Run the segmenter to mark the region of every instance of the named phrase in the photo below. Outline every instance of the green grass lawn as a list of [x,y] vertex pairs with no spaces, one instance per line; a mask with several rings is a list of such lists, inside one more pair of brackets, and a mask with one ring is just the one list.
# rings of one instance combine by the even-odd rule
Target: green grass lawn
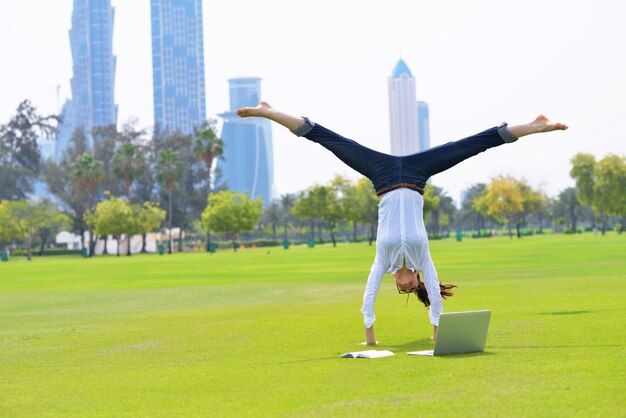
[[626,417],[626,235],[582,235],[431,242],[431,252],[442,281],[458,284],[456,295],[443,304],[446,311],[491,309],[492,317],[485,353],[432,358],[407,356],[406,351],[432,348],[427,311],[413,296],[405,307],[406,296],[399,296],[390,275],[385,277],[376,303],[378,348],[393,350],[396,356],[374,360],[340,359],[339,354],[364,349],[358,345],[364,338],[360,309],[363,290],[375,250],[366,244],[279,248],[216,252],[84,259],[75,257],[45,257],[0,264],[0,417],[289,416],[573,417]]

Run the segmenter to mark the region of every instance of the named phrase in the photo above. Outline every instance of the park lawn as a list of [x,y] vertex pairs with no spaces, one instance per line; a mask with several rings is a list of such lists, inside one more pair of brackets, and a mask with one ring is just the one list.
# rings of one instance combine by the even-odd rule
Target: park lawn
[[342,353],[364,349],[357,344],[364,339],[360,304],[363,290],[375,248],[366,244],[279,248],[166,255],[104,256],[88,259],[73,257],[41,257],[29,262],[19,258],[0,265],[0,417],[290,416],[585,417],[626,417],[626,235],[539,236],[516,239],[501,238],[431,241],[431,252],[442,282],[458,284],[456,295],[443,304],[446,311],[491,309],[492,317],[485,353],[432,358],[407,356],[404,352],[432,348],[426,309],[413,297],[405,307],[406,296],[398,295],[390,275],[385,277],[376,303],[378,348],[395,351],[394,357],[371,360],[338,358]]

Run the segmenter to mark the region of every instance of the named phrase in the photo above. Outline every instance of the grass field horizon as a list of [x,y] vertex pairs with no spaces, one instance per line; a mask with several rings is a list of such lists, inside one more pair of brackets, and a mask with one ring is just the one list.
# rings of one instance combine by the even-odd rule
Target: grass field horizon
[[485,353],[435,358],[407,357],[406,351],[432,348],[427,311],[416,299],[398,295],[390,275],[385,276],[376,304],[378,349],[395,351],[395,357],[371,360],[339,359],[341,353],[362,350],[363,330],[360,299],[376,249],[366,243],[291,247],[246,249],[237,252],[154,254],[125,257],[39,257],[30,262],[19,258],[0,265],[0,417],[38,416],[452,416],[626,416],[626,366],[626,236],[581,234],[536,236],[519,239],[501,238],[433,241],[429,245],[441,282],[458,284],[456,295],[443,303],[445,312],[491,309],[492,317]]

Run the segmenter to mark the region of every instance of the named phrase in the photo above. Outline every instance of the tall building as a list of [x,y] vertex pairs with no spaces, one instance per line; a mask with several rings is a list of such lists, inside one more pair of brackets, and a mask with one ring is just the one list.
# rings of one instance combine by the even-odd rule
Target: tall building
[[192,133],[194,128],[205,122],[206,116],[204,65],[203,26],[202,0],[151,0],[152,54],[153,78],[154,116],[155,126],[164,131],[179,131],[185,133]]
[[[88,141],[91,146],[91,129],[96,126],[117,124],[118,107],[115,103],[114,94],[116,63],[116,58],[113,54],[114,9],[110,0],[73,0],[72,25],[69,34],[72,59],[73,63],[72,68],[73,74],[70,81],[72,97],[64,106],[63,113],[64,117],[61,129],[70,134],[78,127],[83,127],[88,136]],[[56,146],[55,156],[62,155],[67,145],[67,140]]]
[[416,84],[415,79],[404,60],[399,59],[394,68],[392,74],[388,79],[390,122],[391,149],[390,154],[398,156],[409,155],[419,151],[419,140],[418,107],[416,99]]
[[67,100],[64,104],[60,115],[62,121],[58,126],[54,150],[54,161],[59,164],[63,158],[64,154],[68,147],[74,130],[75,118],[73,102],[72,100]]
[[114,16],[114,10],[109,0],[74,0],[74,7],[72,17],[72,27],[70,31],[70,41],[73,63],[73,76],[71,80],[72,102],[75,123],[75,127],[82,126],[88,134],[94,126],[117,124],[117,106],[114,102],[114,94],[116,59],[112,51]]
[[423,151],[430,148],[430,138],[429,115],[429,108],[427,103],[423,101],[418,101],[418,106],[419,146],[419,151]]
[[230,110],[220,115],[224,120],[222,131],[220,136],[224,143],[224,156],[218,161],[227,189],[248,194],[251,198],[262,197],[265,205],[269,204],[273,197],[273,151],[271,126],[270,121],[263,118],[241,118],[234,113],[238,108],[248,106],[256,106],[261,96],[260,84],[261,78],[237,78],[229,80],[230,104]]

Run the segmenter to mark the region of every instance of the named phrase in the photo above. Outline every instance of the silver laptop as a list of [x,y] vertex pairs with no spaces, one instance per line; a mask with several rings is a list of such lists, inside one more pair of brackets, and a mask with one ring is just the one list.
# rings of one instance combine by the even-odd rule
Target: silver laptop
[[484,352],[490,318],[490,310],[480,310],[478,311],[443,313],[440,318],[434,350],[429,350],[409,352],[406,354],[413,355],[436,356],[455,354],[479,352]]

